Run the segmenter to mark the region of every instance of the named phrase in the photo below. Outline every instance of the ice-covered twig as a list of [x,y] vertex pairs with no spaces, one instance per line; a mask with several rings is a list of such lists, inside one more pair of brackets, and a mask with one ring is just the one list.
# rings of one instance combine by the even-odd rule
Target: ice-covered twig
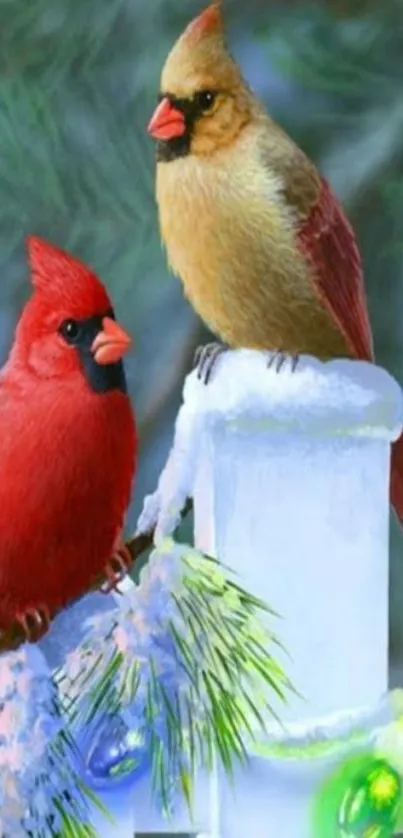
[[201,415],[197,411],[190,411],[185,404],[180,410],[176,421],[174,442],[164,468],[160,476],[156,491],[145,498],[143,508],[137,523],[136,535],[152,531],[154,543],[157,544],[165,538],[171,536],[177,528],[192,492],[194,472],[193,466],[199,433],[202,432]]

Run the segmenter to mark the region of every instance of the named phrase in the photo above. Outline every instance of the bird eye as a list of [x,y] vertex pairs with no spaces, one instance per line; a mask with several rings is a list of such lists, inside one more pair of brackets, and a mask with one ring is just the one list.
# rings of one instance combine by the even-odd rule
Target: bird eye
[[59,332],[68,343],[75,343],[79,337],[80,331],[80,327],[76,320],[71,319],[67,319],[60,325]]
[[197,103],[200,109],[204,112],[208,111],[213,106],[216,99],[216,94],[210,91],[200,91],[196,97]]

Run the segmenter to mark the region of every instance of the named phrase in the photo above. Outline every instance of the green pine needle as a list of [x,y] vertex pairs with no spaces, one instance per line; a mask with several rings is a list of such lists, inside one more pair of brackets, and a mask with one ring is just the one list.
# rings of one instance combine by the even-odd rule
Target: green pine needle
[[[232,777],[236,763],[245,763],[255,741],[261,741],[269,720],[279,718],[273,702],[285,702],[292,686],[272,651],[281,648],[281,644],[268,628],[267,619],[276,615],[267,604],[246,591],[218,561],[195,550],[170,541],[161,549],[162,554],[172,551],[178,562],[178,577],[169,594],[175,606],[174,616],[164,622],[164,613],[154,629],[150,624],[150,647],[146,677],[142,661],[115,651],[95,684],[93,678],[84,701],[84,719],[87,723],[104,711],[120,713],[125,707],[138,706],[139,722],[150,750],[153,788],[162,803],[163,811],[168,813],[174,783],[178,785],[187,804],[191,809],[195,774],[201,766],[211,769],[217,755],[228,777]],[[170,632],[178,674],[178,689],[174,694],[166,688],[158,652],[153,651],[152,632]],[[124,629],[117,616],[112,629],[119,625]],[[108,643],[113,639],[113,629],[108,634]]]

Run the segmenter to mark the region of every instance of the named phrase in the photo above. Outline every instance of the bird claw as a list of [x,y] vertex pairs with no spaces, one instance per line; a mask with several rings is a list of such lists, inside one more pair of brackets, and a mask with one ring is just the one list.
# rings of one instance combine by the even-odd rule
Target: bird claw
[[291,372],[295,372],[299,362],[300,358],[299,354],[293,353],[286,353],[280,350],[277,350],[269,354],[270,355],[267,362],[267,368],[272,368],[273,366],[278,374],[287,360],[291,360]]
[[122,542],[114,554],[105,566],[105,573],[108,580],[101,586],[100,591],[105,594],[109,594],[112,590],[121,593],[118,588],[119,583],[121,583],[130,569],[133,560],[130,552],[127,546]]
[[41,605],[36,608],[28,608],[23,611],[16,614],[15,618],[24,631],[26,642],[31,643],[37,643],[47,632],[51,623],[51,616],[47,606]]
[[228,347],[217,342],[212,342],[202,346],[199,346],[196,350],[194,358],[194,366],[197,370],[197,376],[200,381],[207,385],[210,379],[218,358],[229,349]]

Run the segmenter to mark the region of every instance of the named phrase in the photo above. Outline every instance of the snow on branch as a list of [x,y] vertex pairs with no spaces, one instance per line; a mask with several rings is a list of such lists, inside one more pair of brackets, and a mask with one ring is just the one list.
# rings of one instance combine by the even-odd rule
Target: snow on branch
[[76,769],[74,748],[64,727],[55,685],[43,654],[37,647],[27,645],[0,658],[0,834],[6,838],[23,838],[29,834],[41,838],[62,833],[65,829],[79,838],[94,838],[88,823],[89,800],[86,796]]

